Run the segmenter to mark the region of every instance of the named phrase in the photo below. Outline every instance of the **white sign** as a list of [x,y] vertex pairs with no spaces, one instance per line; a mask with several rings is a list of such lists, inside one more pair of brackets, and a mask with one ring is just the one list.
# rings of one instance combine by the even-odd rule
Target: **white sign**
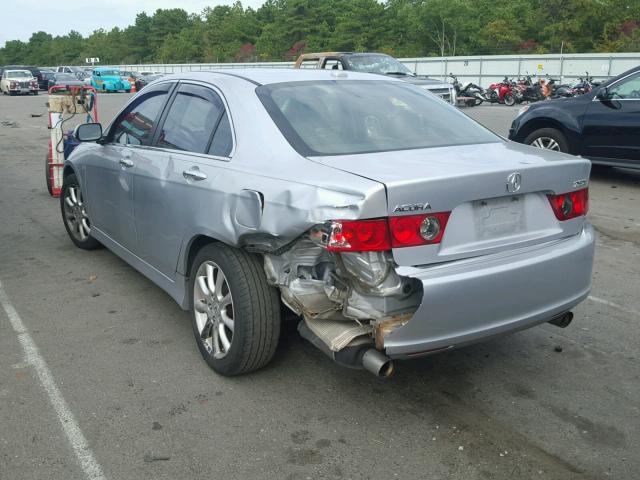
[[85,63],[91,63],[91,64],[95,63],[99,63],[100,61],[98,57],[91,57],[89,58],[85,58]]

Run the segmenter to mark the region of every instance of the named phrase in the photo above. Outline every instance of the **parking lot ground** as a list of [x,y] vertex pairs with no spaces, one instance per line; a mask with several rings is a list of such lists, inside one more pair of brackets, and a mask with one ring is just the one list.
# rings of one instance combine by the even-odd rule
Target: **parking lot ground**
[[[263,370],[238,378],[220,378],[207,367],[194,344],[189,318],[166,294],[107,250],[84,252],[72,246],[60,219],[59,202],[48,195],[44,182],[44,161],[48,135],[46,115],[34,119],[30,114],[45,112],[46,97],[0,97],[0,294],[4,299],[0,314],[0,480],[100,478],[79,464],[78,457],[89,453],[108,479],[248,478],[265,479],[572,479],[637,479],[640,466],[640,370],[639,366],[640,324],[640,171],[595,169],[592,177],[590,218],[599,233],[592,296],[575,309],[575,320],[566,330],[546,325],[445,354],[398,364],[396,376],[383,382],[365,372],[342,369],[296,335],[295,325],[287,325],[274,361]],[[69,443],[69,426],[41,382],[41,365],[23,355],[24,335],[33,340],[67,409],[87,442],[87,449]],[[517,108],[485,106],[465,111],[504,136]],[[100,95],[101,115],[105,124],[129,95]],[[25,329],[17,333],[6,311],[14,308]]]

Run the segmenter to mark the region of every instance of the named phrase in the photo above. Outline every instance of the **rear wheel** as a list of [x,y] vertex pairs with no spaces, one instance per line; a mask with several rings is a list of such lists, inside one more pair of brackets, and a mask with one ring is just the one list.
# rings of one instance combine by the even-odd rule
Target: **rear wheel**
[[504,101],[505,105],[509,106],[513,106],[516,102],[515,97],[511,94],[506,94],[504,98]]
[[53,195],[52,184],[51,173],[51,169],[50,165],[49,154],[45,155],[45,176],[46,184],[48,191],[50,195]]
[[251,372],[265,366],[274,355],[280,334],[281,317],[278,291],[268,284],[261,261],[256,255],[218,243],[213,243],[201,248],[192,264],[190,283],[193,331],[199,350],[209,366],[221,375],[230,376]]
[[556,129],[552,128],[543,128],[534,131],[525,138],[524,143],[538,148],[545,149],[567,153],[569,153],[568,143],[563,133]]

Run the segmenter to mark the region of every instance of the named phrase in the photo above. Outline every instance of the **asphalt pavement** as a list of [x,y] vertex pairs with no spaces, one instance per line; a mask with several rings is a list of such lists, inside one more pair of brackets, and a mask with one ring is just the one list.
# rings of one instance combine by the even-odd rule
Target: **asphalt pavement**
[[[574,321],[566,330],[546,325],[437,356],[399,363],[394,377],[382,381],[365,372],[340,368],[298,336],[293,325],[287,326],[273,362],[266,369],[238,378],[222,378],[208,368],[196,348],[188,316],[164,292],[107,250],[86,252],[73,247],[62,224],[58,200],[48,196],[43,178],[48,134],[46,112],[46,95],[35,97],[0,97],[0,408],[0,480],[37,479],[448,479],[634,479],[640,470],[640,372],[638,355],[640,314],[640,171],[595,168],[591,181],[589,218],[599,232],[591,298],[576,308]],[[482,106],[464,111],[503,136],[518,107]],[[103,94],[99,99],[101,117],[105,124],[130,96],[125,94]]]

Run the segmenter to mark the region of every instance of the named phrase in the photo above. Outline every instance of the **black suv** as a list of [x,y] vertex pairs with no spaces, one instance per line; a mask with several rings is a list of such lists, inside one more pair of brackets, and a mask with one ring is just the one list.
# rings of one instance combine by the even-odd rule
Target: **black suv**
[[640,168],[640,67],[635,67],[597,87],[589,93],[580,96],[537,103],[523,107],[510,128],[509,139],[534,146],[583,156],[598,164],[623,167]]

